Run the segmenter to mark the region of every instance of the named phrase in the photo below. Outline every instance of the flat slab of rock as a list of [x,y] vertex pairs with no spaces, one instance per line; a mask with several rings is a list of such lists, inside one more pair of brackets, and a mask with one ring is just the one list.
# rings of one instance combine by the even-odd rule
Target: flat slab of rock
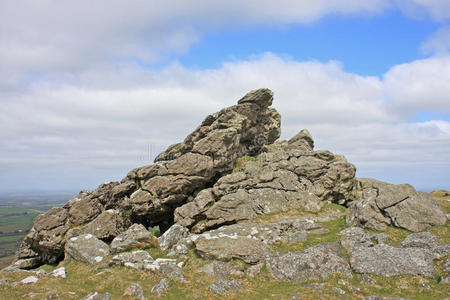
[[231,276],[235,276],[242,277],[244,274],[244,269],[241,267],[236,266],[229,263],[219,261],[215,261],[215,262],[210,263],[203,266],[198,269],[197,270],[198,273],[202,273],[207,275],[211,277],[226,278]]
[[450,244],[444,243],[440,243],[437,241],[438,237],[428,232],[420,232],[418,233],[414,233],[407,236],[401,243],[401,247],[406,248],[412,248],[410,247],[416,248],[427,249],[433,253],[435,259],[438,259],[447,255],[450,254]]
[[202,258],[218,260],[224,261],[228,261],[234,258],[240,259],[247,263],[254,264],[264,259],[266,255],[270,252],[270,248],[262,242],[256,240],[248,237],[230,236],[215,237],[202,235],[195,242],[196,253]]
[[109,293],[101,294],[97,292],[94,292],[80,299],[83,300],[109,300],[111,299],[111,295]]
[[150,264],[154,262],[154,260],[151,255],[147,252],[143,250],[137,250],[135,251],[122,253],[114,256],[110,261],[110,265],[120,265],[136,269],[144,269],[146,265]]
[[267,255],[266,260],[266,264],[270,272],[277,280],[288,281],[294,281],[299,282],[311,279],[317,279],[322,280],[327,278],[334,273],[340,273],[347,277],[352,277],[350,267],[346,260],[340,255],[340,245],[336,242],[331,243],[326,243],[311,247],[302,252],[296,252],[276,253]]
[[366,233],[362,228],[358,227],[350,227],[345,229],[338,233],[338,236],[344,236],[340,241],[341,245],[345,248],[348,253],[351,253],[355,248],[362,247],[371,247],[377,244],[384,244],[388,236],[384,233],[374,234]]
[[360,273],[370,273],[385,276],[390,276],[406,274],[417,275],[421,275],[430,277],[434,276],[433,254],[429,251],[425,249],[415,248],[396,248],[389,245],[382,244],[380,245],[375,245],[372,247],[357,247],[350,254],[350,262],[352,269]]
[[59,268],[58,268],[49,273],[49,275],[54,277],[61,278],[66,278],[66,271],[65,267],[61,267]]
[[154,286],[153,287],[151,291],[156,294],[157,294],[158,297],[163,296],[161,295],[165,293],[164,292],[169,288],[169,280],[166,278],[164,278]]
[[20,282],[24,284],[30,284],[38,282],[38,277],[34,276],[30,276],[20,281]]
[[222,279],[210,285],[209,289],[214,292],[221,295],[225,295],[228,290],[238,290],[242,289],[242,285],[236,280],[226,280]]
[[105,243],[101,241],[91,234],[87,234],[76,237],[70,238],[67,242],[65,246],[65,255],[66,259],[72,259],[87,262],[90,264],[96,264],[101,262],[104,258],[106,256],[110,254],[109,246]]
[[122,233],[115,237],[112,241],[110,246],[112,253],[116,253],[128,250],[138,245],[142,247],[149,246],[152,244],[152,239],[153,237],[152,233],[147,230],[143,225],[139,224],[134,224]]

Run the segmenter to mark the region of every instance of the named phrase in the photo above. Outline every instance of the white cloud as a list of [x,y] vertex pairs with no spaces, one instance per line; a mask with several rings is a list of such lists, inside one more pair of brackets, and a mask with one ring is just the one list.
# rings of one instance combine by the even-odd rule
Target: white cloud
[[425,53],[435,53],[439,55],[446,54],[450,53],[450,25],[441,28],[436,32],[422,44],[422,51]]
[[450,114],[450,55],[444,55],[416,61],[409,63],[395,66],[388,71],[384,76],[386,97],[389,97],[391,102],[391,108],[399,110],[408,113],[413,113],[419,111],[429,111]]
[[414,17],[421,18],[428,15],[436,20],[440,21],[444,21],[450,19],[450,1],[446,0],[394,0],[402,11],[408,15]]
[[[289,138],[303,128],[308,128],[315,138],[317,147],[343,154],[358,167],[360,176],[372,176],[396,182],[410,182],[420,187],[446,187],[450,160],[450,123],[445,120],[411,124],[407,116],[416,109],[423,109],[422,103],[428,103],[431,107],[447,109],[444,96],[429,102],[435,96],[446,95],[450,73],[439,70],[441,78],[429,89],[413,88],[422,81],[433,80],[428,70],[448,64],[447,59],[440,57],[398,66],[389,71],[383,79],[346,73],[337,62],[320,63],[315,61],[299,62],[269,54],[251,60],[226,63],[220,68],[200,71],[187,69],[176,64],[157,71],[145,70],[136,65],[124,65],[113,72],[104,68],[92,69],[60,83],[36,83],[26,91],[2,94],[1,100],[3,112],[0,116],[0,167],[4,185],[15,178],[17,182],[29,182],[29,186],[44,181],[82,187],[93,186],[105,180],[121,179],[130,168],[151,163],[153,157],[170,144],[181,140],[198,125],[205,116],[225,106],[232,105],[250,89],[269,87],[275,91],[274,107],[282,114],[283,138]],[[408,87],[420,92],[409,94]]]
[[299,1],[283,0],[274,2],[270,0],[218,0],[214,1],[200,0],[191,1],[181,0],[163,1],[135,0],[129,1],[105,0],[91,1],[83,0],[75,1],[36,0],[32,1],[0,1],[0,86],[16,87],[37,73],[54,72],[79,72],[100,64],[107,64],[113,61],[123,61],[128,62],[137,60],[149,63],[156,62],[171,54],[183,53],[205,33],[223,27],[239,29],[251,26],[276,26],[294,23],[309,23],[331,13],[348,14],[372,14],[380,11],[387,6],[387,0],[367,0],[363,1],[345,0],[305,0]]

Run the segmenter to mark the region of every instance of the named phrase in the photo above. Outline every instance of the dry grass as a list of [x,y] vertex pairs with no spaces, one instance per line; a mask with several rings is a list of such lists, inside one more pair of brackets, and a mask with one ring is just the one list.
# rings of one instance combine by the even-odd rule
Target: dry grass
[[[407,275],[387,277],[369,275],[375,280],[376,284],[364,284],[360,282],[362,275],[354,272],[353,277],[349,279],[336,274],[323,281],[309,281],[300,283],[282,282],[275,280],[265,266],[257,277],[236,278],[243,285],[243,289],[239,291],[228,291],[226,299],[289,299],[293,296],[301,296],[301,299],[361,299],[370,295],[401,297],[412,299],[442,299],[449,296],[449,285],[441,282],[442,268],[447,258],[443,258],[435,262],[436,274],[434,278]],[[109,292],[113,299],[122,299],[123,292],[131,283],[136,282],[141,285],[148,299],[155,297],[151,292],[152,287],[163,278],[160,274],[146,271],[140,271],[122,267],[114,267],[107,269],[95,271],[95,266],[91,266],[84,263],[72,261],[64,261],[58,266],[66,266],[68,277],[64,279],[45,277],[40,278],[37,284],[25,285],[21,284],[15,287],[0,286],[0,299],[19,299],[31,292],[38,293],[34,299],[43,299],[50,294],[58,293],[62,299],[78,299],[92,292],[97,291],[101,293]],[[218,280],[195,272],[200,267],[210,261],[198,258],[193,251],[177,258],[186,262],[183,271],[188,283],[170,282],[169,289],[161,299],[224,299],[224,297],[211,292],[208,286]],[[346,227],[344,215],[321,225],[331,231],[326,234],[311,234],[308,241],[294,244],[279,243],[272,246],[273,251],[301,251],[309,247],[320,243],[338,240],[337,233]],[[255,221],[261,222],[274,221],[282,217],[304,215],[316,216],[332,212],[342,212],[343,208],[337,205],[332,204],[325,206],[321,212],[313,214],[296,211],[262,216]],[[385,232],[388,236],[388,243],[395,246],[399,244],[410,232],[397,228],[389,227]],[[449,242],[449,226],[447,225],[432,227],[427,230],[442,238],[444,242]],[[24,272],[0,273],[0,278],[7,277],[11,282],[18,281],[33,274]],[[146,249],[154,258],[167,257],[167,253],[155,248]],[[450,197],[445,196],[439,199],[445,205]],[[247,268],[247,265],[240,261],[230,262]],[[332,288],[337,287],[345,291],[344,296]],[[321,289],[314,288],[316,283],[324,283]],[[48,272],[57,266],[43,266]],[[338,282],[342,278],[349,284],[343,285]],[[432,289],[427,289],[422,283],[427,283]]]

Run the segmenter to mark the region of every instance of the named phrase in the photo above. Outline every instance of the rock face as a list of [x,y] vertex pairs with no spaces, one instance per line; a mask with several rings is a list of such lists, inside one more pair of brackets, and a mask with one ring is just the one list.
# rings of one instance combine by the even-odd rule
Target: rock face
[[[173,210],[194,197],[196,193],[215,182],[219,177],[230,172],[233,168],[236,157],[254,155],[259,152],[262,146],[273,143],[280,135],[280,115],[273,109],[268,107],[272,104],[273,94],[269,89],[259,89],[246,94],[236,105],[207,116],[200,126],[181,143],[173,145],[155,159],[155,164],[133,170],[120,182],[113,182],[101,185],[95,191],[83,191],[61,208],[54,208],[37,217],[33,227],[24,240],[17,255],[17,259],[36,258],[35,262],[53,264],[63,259],[67,232],[77,226],[84,226],[69,237],[87,233],[95,235],[104,240],[110,240],[122,232],[132,223],[141,223],[147,226],[171,222]],[[124,213],[121,218],[116,219],[118,226],[97,229],[105,219],[103,213],[109,209],[114,209]]]
[[384,276],[389,276],[405,274],[417,275],[421,275],[430,277],[434,276],[433,254],[429,250],[418,248],[397,248],[383,244],[382,244],[371,247],[357,247],[350,254],[350,264],[355,271],[362,273],[371,273]]
[[268,268],[271,273],[276,279],[286,281],[305,281],[309,279],[314,279],[323,280],[327,278],[332,274],[336,273],[340,273],[348,277],[352,277],[350,268],[347,262],[341,255],[339,244],[335,242],[333,243],[326,243],[311,247],[302,252],[296,252],[276,253],[267,255],[266,262]]
[[240,170],[219,179],[212,188],[203,190],[190,202],[180,207],[175,210],[175,222],[183,226],[192,227],[193,232],[199,232],[222,225],[255,218],[258,215],[296,209],[315,212],[320,210],[325,200],[345,204],[351,197],[356,167],[346,161],[343,156],[335,155],[328,151],[313,151],[313,140],[307,130],[303,130],[289,141],[282,141],[263,147],[263,152],[256,157],[238,161],[242,166]]
[[112,253],[116,253],[124,251],[134,247],[139,246],[143,247],[152,245],[153,237],[151,233],[144,226],[140,224],[133,224],[130,228],[113,239],[110,246]]
[[71,238],[67,242],[65,246],[65,255],[66,259],[71,259],[83,261],[87,262],[90,264],[95,264],[99,263],[110,253],[109,246],[92,235],[90,234],[85,234],[80,236]]
[[358,179],[355,185],[355,197],[360,200],[354,202],[348,207],[346,220],[348,225],[364,227],[380,230],[384,230],[389,225],[404,228],[414,232],[421,231],[430,226],[435,225],[443,225],[447,220],[444,211],[438,202],[430,195],[423,192],[418,192],[411,186],[407,184],[395,185],[371,179]]

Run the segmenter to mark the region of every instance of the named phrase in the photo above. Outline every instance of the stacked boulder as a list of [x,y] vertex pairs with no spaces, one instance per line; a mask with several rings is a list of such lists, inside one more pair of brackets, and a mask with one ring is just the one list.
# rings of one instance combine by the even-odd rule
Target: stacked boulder
[[[199,191],[214,184],[217,179],[232,171],[236,157],[257,154],[264,145],[273,143],[280,135],[280,116],[275,109],[268,107],[272,104],[273,94],[269,89],[260,89],[249,93],[239,100],[238,104],[224,109],[214,114],[207,116],[200,126],[181,143],[173,145],[155,159],[155,164],[133,170],[120,182],[113,182],[101,185],[94,191],[83,191],[61,208],[54,208],[37,218],[33,227],[25,238],[17,254],[17,264],[29,268],[45,263],[54,264],[64,258],[64,246],[68,239],[80,234],[92,234],[107,243],[134,223],[140,223],[147,226],[154,225],[169,226],[172,222],[174,209],[193,199]],[[111,208],[115,212],[108,212]]]

